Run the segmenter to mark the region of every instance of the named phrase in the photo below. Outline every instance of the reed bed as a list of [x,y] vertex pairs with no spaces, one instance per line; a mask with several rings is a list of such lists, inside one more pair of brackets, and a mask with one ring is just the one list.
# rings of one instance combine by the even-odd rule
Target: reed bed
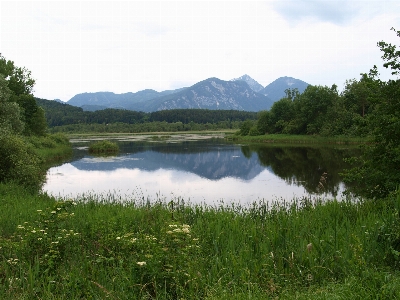
[[379,201],[366,201],[359,199],[348,199],[343,201],[302,198],[287,202],[277,199],[271,202],[258,201],[249,206],[217,204],[213,206],[187,204],[183,199],[159,199],[150,203],[144,197],[125,201],[109,196],[87,195],[77,199],[57,199],[46,194],[34,195],[12,184],[2,184],[0,190],[0,299],[307,299],[400,299],[400,224],[400,197],[398,193]]
[[226,139],[229,140],[238,142],[255,143],[283,144],[306,145],[316,145],[320,144],[325,145],[358,145],[371,143],[372,141],[370,137],[365,137],[359,138],[343,136],[327,137],[316,135],[300,135],[278,134],[269,134],[253,136],[242,136],[234,134],[229,134],[231,135],[226,135]]

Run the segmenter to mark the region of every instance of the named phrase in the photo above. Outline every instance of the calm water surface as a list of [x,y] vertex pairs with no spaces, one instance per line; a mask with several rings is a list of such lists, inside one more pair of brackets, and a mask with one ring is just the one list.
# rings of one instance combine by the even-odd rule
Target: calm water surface
[[[71,140],[74,146],[74,158],[69,162],[49,169],[43,190],[52,195],[63,197],[78,197],[82,195],[93,194],[112,195],[116,198],[133,199],[143,198],[151,200],[164,199],[168,201],[179,198],[191,203],[212,205],[221,202],[246,204],[261,200],[289,200],[305,196],[341,197],[345,187],[338,174],[346,167],[342,157],[353,155],[356,150],[344,147],[320,147],[316,148],[287,146],[279,147],[270,145],[254,146],[238,145],[227,142],[218,135],[201,136],[191,135],[172,136],[136,136],[117,138],[121,151],[117,156],[105,157],[97,157],[88,154],[87,147],[89,140]],[[327,178],[321,178],[325,172]]]

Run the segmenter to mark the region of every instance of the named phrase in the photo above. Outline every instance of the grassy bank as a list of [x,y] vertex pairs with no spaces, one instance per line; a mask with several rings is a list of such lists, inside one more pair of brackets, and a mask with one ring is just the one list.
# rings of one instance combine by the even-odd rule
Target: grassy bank
[[181,201],[161,200],[149,206],[143,199],[125,204],[96,196],[70,201],[59,201],[46,195],[33,195],[18,186],[2,184],[0,188],[0,299],[7,299],[250,299],[393,299],[400,297],[399,253],[400,249],[400,195],[394,195],[382,201],[339,202],[333,201],[324,203],[301,198],[290,205],[257,203],[251,208],[219,206],[215,207],[187,206]]
[[369,143],[371,140],[368,138],[361,138],[339,137],[323,137],[315,135],[296,135],[276,134],[272,134],[257,136],[241,136],[236,134],[226,135],[226,139],[237,142],[246,143],[265,143],[288,144],[348,144],[346,145]]
[[63,134],[50,134],[43,137],[38,137],[34,136],[26,137],[29,144],[31,144],[34,151],[42,160],[47,163],[55,161],[69,157],[72,153],[72,149],[71,145],[67,136]]

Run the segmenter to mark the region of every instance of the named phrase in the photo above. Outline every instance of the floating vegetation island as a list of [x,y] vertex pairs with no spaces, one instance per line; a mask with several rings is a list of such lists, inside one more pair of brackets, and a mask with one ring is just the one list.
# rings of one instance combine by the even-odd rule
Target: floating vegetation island
[[93,143],[89,147],[89,153],[93,154],[102,155],[107,155],[114,154],[118,153],[119,149],[117,143],[109,141],[110,140],[104,140]]

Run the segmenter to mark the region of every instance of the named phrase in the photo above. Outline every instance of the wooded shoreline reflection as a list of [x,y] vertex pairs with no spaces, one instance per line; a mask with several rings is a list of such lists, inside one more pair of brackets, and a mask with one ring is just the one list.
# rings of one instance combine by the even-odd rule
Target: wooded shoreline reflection
[[356,156],[361,151],[357,148],[315,147],[281,146],[283,147],[269,146],[242,146],[242,152],[247,157],[253,153],[256,153],[262,166],[270,167],[274,174],[285,180],[289,184],[293,184],[304,187],[307,192],[312,193],[330,193],[335,196],[338,194],[339,186],[342,182],[340,174],[345,169],[350,167],[350,164],[345,162],[343,158],[348,158],[352,156]]

